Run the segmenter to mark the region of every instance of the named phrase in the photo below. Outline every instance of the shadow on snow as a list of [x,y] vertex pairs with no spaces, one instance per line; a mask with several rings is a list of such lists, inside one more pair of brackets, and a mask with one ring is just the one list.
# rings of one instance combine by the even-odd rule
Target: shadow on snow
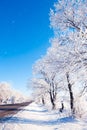
[[76,120],[74,118],[70,117],[66,117],[54,120],[50,120],[46,121],[42,120],[36,120],[23,118],[18,117],[20,118],[16,117],[5,117],[7,118],[2,118],[0,119],[0,123],[10,123],[23,124],[28,124],[41,125],[58,125],[58,123],[63,123],[76,122]]

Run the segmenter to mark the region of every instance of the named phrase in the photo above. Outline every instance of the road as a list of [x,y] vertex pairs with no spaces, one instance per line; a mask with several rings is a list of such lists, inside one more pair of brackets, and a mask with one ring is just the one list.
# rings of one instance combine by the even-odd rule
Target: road
[[27,102],[20,103],[12,104],[8,104],[0,105],[0,118],[7,117],[5,116],[10,116],[15,114],[19,111],[24,107],[27,106],[33,102],[31,101]]
[[56,124],[52,125],[53,121],[52,121],[54,117],[54,123],[56,123],[55,120],[55,116],[47,111],[47,110],[44,106],[36,104],[34,102],[30,104],[20,109],[21,110],[11,116],[2,118],[0,122],[0,130],[45,130],[43,129],[48,130],[54,130],[54,128]]

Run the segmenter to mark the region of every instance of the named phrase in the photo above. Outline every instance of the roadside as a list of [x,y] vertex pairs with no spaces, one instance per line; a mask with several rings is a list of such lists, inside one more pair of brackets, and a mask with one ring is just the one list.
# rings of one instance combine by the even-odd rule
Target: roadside
[[67,116],[63,114],[58,113],[58,111],[48,111],[43,105],[39,105],[33,102],[33,103],[30,104],[24,107],[19,112],[12,116],[6,117],[3,118],[0,123],[0,130],[66,130],[64,129],[69,130],[87,130],[87,122],[79,119],[72,118],[71,116]]

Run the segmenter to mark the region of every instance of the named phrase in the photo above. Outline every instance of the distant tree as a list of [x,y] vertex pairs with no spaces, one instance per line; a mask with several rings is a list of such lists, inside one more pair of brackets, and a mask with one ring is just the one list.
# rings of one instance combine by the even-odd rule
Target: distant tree
[[[14,102],[15,103],[16,102],[21,98],[23,102],[24,98],[25,99],[23,95],[19,92],[12,88],[10,84],[6,82],[1,82],[0,85],[0,97],[1,103],[0,101],[1,105],[3,103],[13,103]],[[19,101],[20,103],[21,101],[21,100]],[[15,98],[14,99],[14,97],[15,97]]]
[[11,95],[11,90],[10,92],[11,88],[10,84],[9,84],[5,82],[1,82],[0,85],[0,97],[2,100],[1,104],[2,103],[7,101],[7,99],[9,99]]

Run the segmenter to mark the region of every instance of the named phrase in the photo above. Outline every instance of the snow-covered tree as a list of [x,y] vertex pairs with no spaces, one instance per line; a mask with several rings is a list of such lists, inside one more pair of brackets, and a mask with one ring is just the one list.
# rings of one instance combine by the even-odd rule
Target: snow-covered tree
[[[56,87],[58,88],[62,88],[59,90],[63,91],[65,90],[66,92],[66,89],[69,93],[70,97],[70,106],[73,113],[74,111],[74,98],[72,88],[72,84],[70,79],[70,75],[72,72],[74,68],[73,69],[74,64],[74,60],[75,56],[73,56],[74,54],[73,45],[68,43],[68,40],[66,43],[66,39],[59,40],[59,41],[55,39],[52,41],[52,45],[51,48],[48,49],[48,56],[47,54],[49,61],[49,65],[50,63],[52,67],[53,65],[53,70],[55,70],[56,74],[57,78],[56,76],[58,86]],[[68,46],[68,51],[67,49]],[[65,40],[65,44],[64,42]],[[63,45],[62,43],[63,41]],[[61,83],[60,81],[61,79]]]
[[[72,86],[70,82],[71,81],[70,77],[72,77],[69,75],[73,73],[76,74],[77,70],[81,68],[86,71],[87,62],[86,58],[87,54],[87,32],[87,0],[67,0],[58,0],[54,5],[54,9],[50,11],[50,24],[53,29],[56,38],[61,39],[62,43],[62,48],[65,43],[65,47],[68,43],[67,49],[63,50],[62,50],[62,59],[64,63],[65,67],[68,67],[65,69],[70,71],[66,71],[66,76],[68,84],[68,89],[70,93],[70,100],[71,108],[74,112],[74,104],[73,106],[74,100],[73,95]],[[80,76],[79,76],[83,81],[81,74]],[[84,76],[86,78],[84,79],[86,82],[87,78]],[[71,46],[71,50],[70,51],[70,47],[69,49],[70,45]],[[63,57],[66,57],[66,59],[64,59]],[[85,71],[84,75],[87,73]],[[83,87],[83,91],[84,90],[85,87]],[[58,52],[59,54],[59,50],[58,48]],[[56,60],[59,61],[59,60],[60,59]],[[68,54],[67,56],[65,55]],[[65,72],[64,70],[63,72]],[[81,80],[80,82],[82,82]]]
[[57,32],[55,33],[60,33],[65,34],[67,31],[70,32],[70,30],[76,31],[80,31],[80,29],[83,33],[86,28],[87,30],[87,0],[58,0],[54,5],[54,9],[51,9],[50,14],[50,24],[53,29],[53,31]]
[[[73,54],[77,55],[78,58],[77,63],[79,62],[80,63],[79,65],[80,67],[85,66],[86,66],[87,62],[86,58],[87,54],[87,0],[58,0],[54,5],[54,9],[51,9],[50,14],[50,26],[52,27],[55,34],[55,37],[62,39],[63,45],[65,42],[63,39],[64,36],[66,40],[66,43],[68,42],[70,45],[70,42],[73,42],[74,46],[74,49],[75,53]],[[73,51],[73,48],[72,49]]]
[[48,90],[47,91],[48,85],[43,79],[39,78],[33,78],[32,80],[32,84],[34,91],[33,95],[34,95],[36,101],[37,99],[42,100],[39,102],[43,102],[41,103],[45,104],[45,97]]
[[0,95],[1,103],[8,100],[11,95],[11,90],[10,92],[11,88],[10,84],[9,84],[5,82],[1,82],[0,85]]
[[[3,104],[4,103],[6,104],[6,103],[13,103],[14,102],[15,103],[15,102],[23,102],[25,98],[23,95],[25,96],[11,87],[11,85],[8,83],[7,82],[0,82],[0,104]],[[13,99],[13,97],[15,98]],[[13,101],[14,100],[14,101]],[[22,101],[21,101],[22,100]]]
[[[51,102],[53,106],[54,109],[55,105],[55,101],[57,93],[59,94],[61,92],[68,92],[69,95],[70,105],[71,110],[72,114],[75,114],[75,104],[77,97],[81,96],[83,93],[87,91],[87,78],[86,74],[87,70],[87,0],[59,0],[54,4],[54,8],[50,10],[50,25],[54,32],[54,38],[51,39],[51,46],[52,47],[48,48],[46,55],[44,57],[37,61],[34,67],[34,71],[36,71],[39,75],[39,77],[43,79],[48,85],[48,91],[50,95]],[[47,86],[43,86],[45,91],[46,89],[47,91]],[[77,89],[77,94],[76,92]]]
[[43,57],[42,59],[38,60],[34,66],[34,72],[36,72],[40,78],[37,78],[38,82],[39,80],[39,85],[36,86],[38,86],[37,89],[40,85],[40,89],[41,89],[43,94],[46,93],[48,93],[50,97],[50,99],[52,106],[53,110],[55,107],[55,102],[57,94],[57,87],[56,76],[56,72],[50,67],[52,67],[50,63],[49,65],[49,59],[48,61],[47,57]]

